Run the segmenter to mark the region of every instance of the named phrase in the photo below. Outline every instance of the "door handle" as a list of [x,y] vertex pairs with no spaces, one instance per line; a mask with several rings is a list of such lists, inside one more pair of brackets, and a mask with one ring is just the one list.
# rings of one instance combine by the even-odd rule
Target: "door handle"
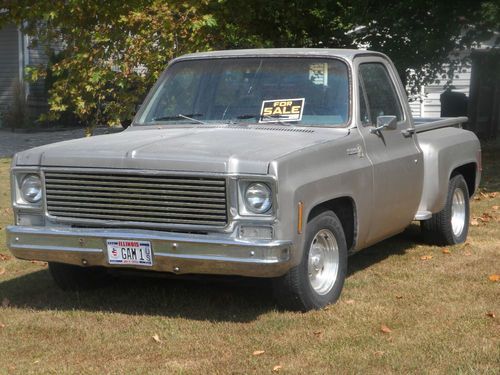
[[410,137],[417,132],[415,130],[414,128],[409,128],[401,131],[404,137]]

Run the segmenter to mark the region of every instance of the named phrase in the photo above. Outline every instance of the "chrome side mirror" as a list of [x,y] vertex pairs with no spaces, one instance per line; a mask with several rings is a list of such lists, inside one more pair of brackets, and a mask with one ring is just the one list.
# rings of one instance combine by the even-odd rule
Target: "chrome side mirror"
[[377,119],[377,123],[375,128],[370,129],[370,133],[377,133],[384,129],[393,130],[397,129],[397,123],[398,121],[396,116],[378,116]]

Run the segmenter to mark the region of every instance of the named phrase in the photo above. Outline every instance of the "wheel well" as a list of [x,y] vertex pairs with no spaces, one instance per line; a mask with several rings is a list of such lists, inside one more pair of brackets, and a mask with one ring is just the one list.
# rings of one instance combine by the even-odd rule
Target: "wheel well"
[[349,197],[341,197],[320,203],[311,210],[306,221],[309,221],[323,212],[330,210],[336,214],[341,222],[346,239],[347,247],[350,251],[354,246],[354,242],[356,229],[356,222],[355,220],[356,214],[354,201]]
[[451,177],[455,177],[454,176],[459,174],[463,176],[467,184],[468,189],[469,191],[469,195],[471,198],[474,193],[476,174],[476,164],[474,163],[470,163],[461,166],[454,169],[451,175]]

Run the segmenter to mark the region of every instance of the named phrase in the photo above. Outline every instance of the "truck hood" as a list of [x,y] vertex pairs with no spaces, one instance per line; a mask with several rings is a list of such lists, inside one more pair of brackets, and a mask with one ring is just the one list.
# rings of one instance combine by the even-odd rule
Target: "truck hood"
[[349,133],[349,129],[321,128],[304,128],[275,125],[246,126],[234,125],[203,125],[186,127],[175,126],[163,127],[134,127],[120,133],[79,139],[56,143],[35,148],[16,154],[16,165],[37,165],[47,167],[78,167],[163,170],[198,172],[233,173],[264,174],[268,172],[269,163],[285,155],[313,145],[345,136]]

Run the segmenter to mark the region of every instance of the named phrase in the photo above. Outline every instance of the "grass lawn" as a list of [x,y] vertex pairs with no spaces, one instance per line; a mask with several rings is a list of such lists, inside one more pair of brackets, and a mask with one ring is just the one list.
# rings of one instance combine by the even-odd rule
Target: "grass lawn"
[[[489,276],[500,272],[500,146],[485,147],[483,184],[472,204],[473,223],[467,243],[445,249],[423,244],[417,224],[410,226],[406,232],[359,253],[349,259],[349,273],[340,302],[323,310],[304,314],[278,311],[273,302],[269,284],[266,280],[222,281],[181,281],[177,280],[124,278],[101,290],[82,293],[65,293],[57,289],[49,277],[45,263],[14,260],[6,248],[3,228],[12,221],[8,172],[10,160],[0,158],[0,322],[0,374],[61,373],[137,374],[150,373],[292,373],[417,373],[500,374],[500,282],[490,281]],[[254,351],[265,351],[255,356]]]

